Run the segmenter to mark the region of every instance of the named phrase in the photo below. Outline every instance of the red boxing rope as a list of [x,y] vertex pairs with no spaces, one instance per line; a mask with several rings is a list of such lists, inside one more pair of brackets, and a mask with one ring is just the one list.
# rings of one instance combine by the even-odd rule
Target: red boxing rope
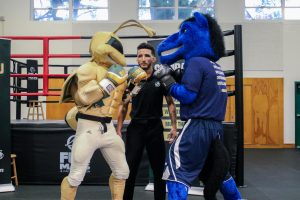
[[14,96],[60,96],[60,93],[52,93],[54,92],[49,93],[49,78],[65,78],[69,75],[67,74],[49,74],[49,58],[76,58],[87,57],[90,55],[80,54],[49,54],[49,41],[52,40],[57,40],[80,39],[91,39],[91,37],[87,36],[86,37],[76,36],[4,36],[1,38],[5,38],[15,40],[42,40],[43,42],[43,54],[13,54],[12,53],[11,58],[42,58],[43,60],[43,74],[12,74],[9,76],[14,77],[35,77],[42,78],[43,80],[43,89],[42,93],[12,93],[9,95]]
[[[42,78],[43,76],[43,74],[11,74],[10,77],[35,77]],[[51,78],[65,78],[69,76],[69,74],[49,74],[48,77]]]
[[[43,58],[43,74],[11,74],[10,77],[37,77],[43,79],[43,93],[11,93],[10,96],[60,96],[60,93],[49,93],[49,83],[48,78],[64,78],[68,76],[68,74],[49,74],[49,58],[77,58],[90,57],[90,54],[49,54],[49,40],[62,40],[85,39],[91,39],[93,36],[1,36],[1,38],[5,38],[15,40],[39,40],[43,41],[43,54],[11,54],[11,58]],[[130,39],[134,39],[149,38],[149,36],[121,36],[118,38]],[[167,36],[155,36],[151,38],[166,38]],[[135,55],[126,55],[129,57],[135,57]]]

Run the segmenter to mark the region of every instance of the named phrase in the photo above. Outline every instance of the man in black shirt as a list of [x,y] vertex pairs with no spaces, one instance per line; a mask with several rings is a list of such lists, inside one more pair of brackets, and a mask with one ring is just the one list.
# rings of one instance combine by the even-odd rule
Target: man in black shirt
[[[163,127],[161,119],[162,115],[163,96],[165,96],[169,111],[172,127],[167,139],[172,142],[177,135],[176,128],[176,110],[175,105],[171,96],[168,96],[164,88],[160,83],[159,80],[153,77],[153,64],[156,60],[154,47],[147,43],[141,43],[137,48],[137,62],[142,69],[147,73],[147,81],[142,85],[140,90],[137,94],[130,97],[132,102],[131,121],[127,129],[126,142],[126,157],[130,172],[128,180],[127,178],[123,200],[132,200],[134,191],[135,181],[138,169],[145,146],[154,177],[154,196],[155,200],[164,200],[166,187],[165,182],[162,178],[165,160],[165,146],[163,132]],[[128,101],[123,104],[118,118],[117,133],[121,136],[121,131],[128,108]]]

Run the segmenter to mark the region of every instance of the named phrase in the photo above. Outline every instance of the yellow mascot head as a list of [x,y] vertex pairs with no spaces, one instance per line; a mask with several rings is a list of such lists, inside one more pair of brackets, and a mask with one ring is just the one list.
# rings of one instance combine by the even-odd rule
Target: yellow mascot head
[[97,32],[93,37],[90,43],[89,51],[90,51],[92,57],[92,61],[96,62],[102,66],[109,67],[114,64],[118,64],[122,66],[126,65],[125,57],[123,53],[123,48],[122,44],[119,39],[114,33],[110,32]]

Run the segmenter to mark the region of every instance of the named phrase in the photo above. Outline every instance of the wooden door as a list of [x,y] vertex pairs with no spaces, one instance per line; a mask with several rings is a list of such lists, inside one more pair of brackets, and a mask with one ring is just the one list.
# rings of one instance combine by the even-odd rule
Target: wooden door
[[[244,141],[245,147],[263,148],[274,147],[284,147],[283,140],[283,78],[245,78],[243,90],[244,94]],[[234,97],[229,97],[228,100],[225,121],[235,121],[235,102]],[[234,90],[234,79],[232,78],[227,79],[228,90]]]

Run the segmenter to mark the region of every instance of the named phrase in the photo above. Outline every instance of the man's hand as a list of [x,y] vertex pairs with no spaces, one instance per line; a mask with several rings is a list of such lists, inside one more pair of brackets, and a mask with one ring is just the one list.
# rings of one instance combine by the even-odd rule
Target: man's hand
[[122,131],[120,130],[116,130],[118,136],[119,135],[122,139]]
[[177,135],[177,130],[172,127],[170,133],[168,134],[167,141],[169,141],[169,143],[171,143],[176,139]]
[[128,78],[130,82],[136,85],[136,84],[140,83],[140,81],[146,80],[147,76],[146,72],[140,67],[136,66],[132,67],[129,71],[128,69]]
[[122,66],[115,64],[108,69],[106,78],[105,78],[99,82],[100,87],[101,87],[105,94],[105,95],[109,95],[115,88],[123,83],[127,80],[127,75],[125,70]]
[[141,89],[143,85],[146,82],[142,80],[143,81],[141,81],[136,85],[131,82],[130,82],[128,87],[125,91],[122,98],[123,103],[127,103],[127,102],[131,101],[131,99],[137,95]]
[[168,66],[167,65],[163,65],[160,69],[154,72],[154,76],[157,77],[166,89],[168,92],[169,90],[170,89],[172,85],[176,83],[175,79],[172,76],[173,70]]
[[132,97],[136,96],[142,87],[142,86],[145,82],[147,78],[147,74],[141,67],[135,66],[128,70],[128,86],[126,90],[123,95],[122,99],[123,103],[128,103],[132,98]]

